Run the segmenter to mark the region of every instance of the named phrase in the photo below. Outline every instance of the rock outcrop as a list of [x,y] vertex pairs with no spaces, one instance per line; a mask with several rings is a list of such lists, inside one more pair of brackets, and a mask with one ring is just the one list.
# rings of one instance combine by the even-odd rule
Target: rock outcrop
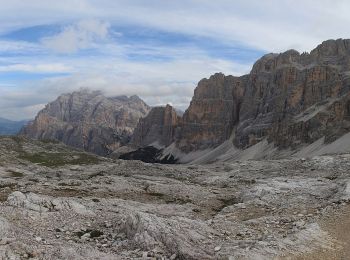
[[154,107],[145,118],[141,118],[135,130],[131,141],[131,145],[135,147],[145,147],[151,145],[159,147],[163,147],[169,145],[175,141],[176,134],[176,130],[182,118],[178,116],[177,113],[173,107],[169,105],[164,106],[166,107]]
[[117,148],[126,144],[130,141],[131,136],[140,118],[146,116],[150,109],[146,103],[136,96],[128,97],[124,96],[114,97],[105,97],[99,91],[92,92],[85,90],[74,92],[74,93],[62,95],[56,100],[46,106],[43,110],[39,112],[35,120],[22,129],[21,134],[31,138],[45,140],[43,139],[58,140],[68,145],[101,155],[107,155]]
[[347,103],[350,86],[349,76],[350,46],[350,40],[325,41],[309,54],[305,53],[301,54],[293,50],[277,55],[271,54],[265,56],[255,64],[249,76],[240,113],[240,121],[237,127],[234,143],[239,147],[243,148],[253,145],[261,140],[266,138],[280,148],[294,147],[304,143],[311,143],[324,136],[328,138],[337,138],[349,131],[349,127]]
[[233,131],[234,127],[239,121],[239,113],[244,91],[244,87],[247,77],[243,77],[239,78],[231,76],[226,76],[220,73],[212,76],[208,79],[201,80],[194,92],[194,96],[189,107],[184,114],[181,130],[180,137],[177,141],[177,144],[180,149],[186,152],[217,146],[229,138]]
[[[309,53],[300,53],[294,50],[290,50],[280,54],[267,54],[255,63],[250,73],[241,77],[225,76],[221,72],[199,82],[190,105],[179,122],[171,127],[171,132],[176,134],[174,142],[176,149],[185,153],[217,147],[231,138],[236,148],[245,149],[265,140],[279,148],[295,148],[303,144],[311,143],[325,136],[326,142],[331,142],[350,131],[350,40],[327,40]],[[160,121],[148,116],[142,123],[144,133],[150,130],[151,135],[144,135],[137,133],[137,145],[141,146],[159,142],[167,146],[170,142],[164,142],[164,138],[158,126]]]

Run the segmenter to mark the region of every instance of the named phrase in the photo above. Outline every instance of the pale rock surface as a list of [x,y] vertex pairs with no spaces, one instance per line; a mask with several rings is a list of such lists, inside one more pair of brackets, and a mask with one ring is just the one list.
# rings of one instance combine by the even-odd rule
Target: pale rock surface
[[125,97],[127,96],[111,97],[106,97],[97,91],[92,92],[87,90],[83,90],[62,95],[52,102],[39,112],[35,119],[22,129],[21,134],[31,138],[45,140],[58,140],[68,145],[101,155],[108,155],[118,148],[129,143],[132,134],[140,118],[146,116],[150,109],[148,105],[137,96]]
[[93,156],[69,148],[61,144],[28,140],[16,137],[2,137],[0,141],[0,231],[2,235],[0,242],[0,258],[7,259],[158,259],[292,259],[312,252],[337,250],[339,242],[318,223],[321,218],[330,218],[349,204],[350,158],[348,154],[299,159],[237,161],[228,163],[221,162],[209,165],[170,165],[148,164],[136,161],[122,161]]

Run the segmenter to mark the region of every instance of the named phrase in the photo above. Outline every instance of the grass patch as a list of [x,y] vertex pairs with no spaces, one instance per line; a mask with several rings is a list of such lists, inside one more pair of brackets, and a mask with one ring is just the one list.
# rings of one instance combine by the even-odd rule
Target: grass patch
[[7,170],[8,174],[10,177],[19,178],[24,176],[24,175],[23,173],[11,170]]
[[22,159],[38,164],[49,167],[57,167],[67,165],[67,164],[72,165],[96,164],[100,162],[100,160],[96,157],[95,156],[84,153],[76,153],[72,154],[66,153],[56,153],[58,152],[50,153],[41,152],[39,153],[34,153],[34,154],[23,152],[19,157]]
[[39,141],[45,144],[59,144],[60,142],[58,140],[52,139],[42,139]]

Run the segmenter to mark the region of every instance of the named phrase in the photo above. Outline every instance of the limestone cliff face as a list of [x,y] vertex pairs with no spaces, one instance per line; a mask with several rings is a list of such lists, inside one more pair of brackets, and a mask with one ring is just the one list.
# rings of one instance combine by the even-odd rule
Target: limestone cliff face
[[292,50],[279,54],[267,54],[254,64],[250,74],[239,77],[227,76],[216,74],[208,79],[201,80],[196,89],[191,103],[184,115],[182,124],[177,141],[177,147],[186,152],[217,146],[232,136],[234,144],[240,148],[246,148],[266,138],[277,146],[282,148],[295,147],[303,143],[310,143],[324,136],[331,141],[349,131],[349,117],[350,105],[349,101],[350,85],[350,40],[327,40],[309,53],[302,53]]
[[129,142],[134,129],[137,125],[139,119],[147,114],[150,109],[141,99],[136,96],[128,97],[124,96],[108,98],[104,96],[99,92],[79,91],[71,94],[65,94],[46,106],[29,125],[22,129],[21,134],[31,138],[40,139],[55,139],[71,146],[79,148],[102,155],[107,155],[117,148]]
[[349,74],[350,40],[345,40],[325,41],[309,54],[300,54],[295,51],[288,51],[279,55],[266,55],[255,64],[249,76],[240,113],[240,120],[236,131],[235,144],[242,148],[252,145],[266,137],[280,147],[292,147],[302,143],[310,143],[323,136],[327,137],[331,135],[335,137],[346,131],[338,128],[347,127],[339,113],[335,111],[334,105],[341,104],[343,113],[350,87]]
[[154,107],[145,118],[141,118],[135,130],[131,141],[131,145],[135,147],[145,147],[152,144],[156,146],[167,146],[174,142],[176,135],[176,128],[179,126],[181,118],[177,114],[175,110],[172,106],[168,105],[164,107]]
[[239,113],[247,77],[236,78],[232,76],[227,76],[219,73],[212,76],[208,79],[201,80],[194,92],[194,96],[189,107],[184,114],[181,129],[180,137],[177,141],[178,147],[184,151],[189,151],[208,148],[218,145],[226,140],[230,137],[235,126],[239,120]]

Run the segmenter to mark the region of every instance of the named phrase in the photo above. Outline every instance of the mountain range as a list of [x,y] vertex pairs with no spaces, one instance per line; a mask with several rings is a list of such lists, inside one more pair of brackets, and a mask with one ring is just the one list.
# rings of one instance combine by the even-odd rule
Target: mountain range
[[0,135],[16,135],[21,129],[28,121],[28,120],[17,121],[7,120],[9,119],[0,118]]
[[300,53],[294,50],[289,50],[283,53],[265,55],[254,64],[250,73],[239,77],[218,73],[200,81],[194,92],[189,108],[180,116],[172,106],[151,108],[137,96],[129,97],[106,98],[99,92],[78,92],[63,95],[40,112],[34,121],[22,129],[21,134],[38,139],[56,139],[70,145],[103,155],[119,154],[123,151],[125,159],[143,159],[150,150],[144,148],[151,147],[158,149],[154,154],[160,162],[171,157],[171,161],[205,163],[221,160],[253,159],[324,154],[330,152],[342,152],[350,147],[348,135],[350,128],[350,40],[337,39],[325,41],[309,53]]

